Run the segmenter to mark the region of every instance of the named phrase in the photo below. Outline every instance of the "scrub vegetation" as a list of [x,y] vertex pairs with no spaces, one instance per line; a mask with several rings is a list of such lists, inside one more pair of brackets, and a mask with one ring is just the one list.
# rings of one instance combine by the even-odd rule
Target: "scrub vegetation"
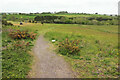
[[[3,24],[2,33],[2,49],[3,47],[2,54],[2,68],[3,78],[25,78],[30,70],[30,66],[32,65],[33,57],[30,53],[35,41],[39,35],[43,34],[45,38],[53,44],[55,49],[54,49],[57,54],[64,57],[66,61],[70,64],[73,70],[76,74],[78,78],[114,78],[118,77],[119,73],[118,72],[118,54],[119,56],[118,49],[118,35],[117,16],[112,16],[95,14],[75,13],[59,12],[57,13],[36,13],[26,14],[22,13],[16,14],[3,14],[2,13],[5,24]],[[24,24],[20,25],[20,23],[21,22]],[[53,43],[52,40],[56,40]],[[8,22],[9,24],[6,23]]]

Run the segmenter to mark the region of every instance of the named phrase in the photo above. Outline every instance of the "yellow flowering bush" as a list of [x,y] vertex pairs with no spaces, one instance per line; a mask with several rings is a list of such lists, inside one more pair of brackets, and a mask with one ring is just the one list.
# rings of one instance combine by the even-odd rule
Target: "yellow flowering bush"
[[80,41],[78,40],[72,40],[70,41],[67,37],[65,41],[64,39],[64,41],[59,43],[59,52],[64,55],[73,54],[77,55],[80,50],[80,43],[79,45]]
[[15,31],[11,31],[9,34],[10,37],[14,39],[25,39],[30,38],[31,39],[35,39],[35,38],[37,34],[32,32],[30,33],[27,32],[29,31],[22,31],[19,30]]

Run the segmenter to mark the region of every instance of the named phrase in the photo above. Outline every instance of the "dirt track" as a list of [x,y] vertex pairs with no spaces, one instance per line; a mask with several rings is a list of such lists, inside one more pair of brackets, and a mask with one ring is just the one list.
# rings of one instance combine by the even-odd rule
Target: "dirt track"
[[56,55],[52,50],[48,49],[49,47],[48,42],[44,40],[44,37],[42,36],[40,36],[36,42],[35,47],[33,49],[34,54],[35,58],[35,62],[33,66],[31,71],[30,72],[28,76],[30,77],[28,78],[74,78],[73,73],[69,66],[64,60],[61,56]]

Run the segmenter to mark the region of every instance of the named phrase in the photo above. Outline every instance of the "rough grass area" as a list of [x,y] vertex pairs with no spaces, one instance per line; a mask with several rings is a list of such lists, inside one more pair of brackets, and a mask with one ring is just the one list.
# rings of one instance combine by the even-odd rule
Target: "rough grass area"
[[79,78],[107,78],[105,77],[113,78],[118,77],[118,70],[117,72],[118,64],[118,47],[117,30],[117,26],[90,26],[84,25],[86,26],[78,25],[59,25],[59,28],[58,26],[53,30],[45,34],[45,37],[51,41],[51,40],[55,40],[57,41],[53,43],[57,48],[55,49],[58,49],[57,51],[59,54],[59,49],[58,45],[59,43],[63,41],[67,38],[71,40],[80,40],[80,49],[79,54],[81,55],[63,55],[65,58],[71,65],[73,69],[78,75]]
[[[108,77],[113,78],[118,77],[117,66],[118,68],[118,37],[117,33],[118,33],[117,29],[118,27],[114,25],[109,26],[105,25],[100,26],[96,25],[86,25],[68,24],[43,24],[43,25],[39,23],[23,23],[23,25],[21,26],[17,26],[20,24],[17,22],[11,22],[16,26],[12,27],[7,27],[7,28],[23,30],[27,30],[30,32],[36,32],[37,30],[38,35],[43,34],[44,34],[45,38],[52,42],[51,40],[57,40],[53,43],[56,48],[56,50],[59,54],[58,48],[58,44],[63,41],[67,38],[71,40],[79,40],[80,42],[80,49],[79,54],[81,55],[62,55],[70,64],[73,69],[77,74],[78,77],[81,78],[87,78],[85,77],[92,78],[104,78]],[[25,77],[25,76],[29,70],[30,70],[28,65],[29,65],[31,61],[31,57],[26,51],[26,53],[21,51],[21,53],[16,53],[15,51],[11,51],[5,50],[3,52],[3,77]],[[4,31],[2,36],[3,40],[4,41],[7,40],[9,42],[4,42],[3,43],[3,45],[7,45],[5,44],[10,42],[9,41],[15,41],[8,37],[8,32]],[[27,40],[25,41],[29,41],[31,40]]]
[[[28,38],[24,37],[26,38],[16,38],[15,39],[11,37],[12,36],[8,34],[12,31],[13,31],[13,32],[17,30],[24,31],[28,31],[30,34],[31,36],[31,32],[33,33],[37,33],[37,37],[42,33],[46,31],[48,31],[52,29],[52,28],[49,27],[49,25],[45,27],[42,26],[44,25],[38,24],[25,24],[24,22],[24,25],[20,26],[18,22],[14,22],[10,21],[11,22],[15,25],[13,26],[3,26],[2,31],[2,77],[5,78],[23,78],[27,77],[28,73],[31,69],[32,62],[33,60],[33,56],[29,53],[31,53],[31,50],[34,45],[35,40]],[[20,33],[18,34],[22,36],[24,34],[20,34]],[[15,36],[17,37],[19,35]]]
[[11,28],[15,26],[13,26],[7,26],[1,29],[3,30],[2,34],[2,78],[25,78],[31,68],[30,67],[32,63],[33,55],[32,57],[29,53],[29,50],[30,52],[33,45],[33,40],[31,39],[21,39],[23,40],[12,39],[9,34],[12,29],[12,31],[16,30],[15,28],[13,29]]

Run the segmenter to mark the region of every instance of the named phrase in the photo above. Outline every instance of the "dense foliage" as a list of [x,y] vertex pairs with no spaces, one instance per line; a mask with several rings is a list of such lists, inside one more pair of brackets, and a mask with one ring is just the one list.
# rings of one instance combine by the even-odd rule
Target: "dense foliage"
[[28,38],[32,39],[35,39],[37,34],[32,32],[30,33],[27,32],[29,31],[22,31],[18,30],[16,31],[11,31],[9,34],[10,37],[14,39],[30,39]]
[[61,12],[52,13],[48,12],[44,12],[40,14],[41,13],[30,13],[28,14],[24,13],[14,14],[10,14],[6,15],[4,12],[3,17],[3,19],[6,19],[12,21],[20,21],[24,22],[37,23],[37,22],[48,23],[63,24],[75,24],[90,25],[118,25],[118,18],[116,14],[115,16],[109,15],[100,15],[97,13],[93,14],[79,13],[69,13],[65,11],[61,11]]
[[9,22],[5,21],[7,20],[2,20],[2,25],[9,26],[13,26],[13,24]]
[[59,16],[37,16],[33,19],[36,21],[39,21],[47,23],[53,23],[55,19],[61,19],[63,17]]
[[78,53],[80,50],[80,43],[79,45],[80,41],[78,40],[74,40],[70,41],[67,37],[65,41],[64,39],[64,41],[59,43],[59,52],[62,54],[67,55],[71,54],[74,55],[78,55]]
[[117,22],[117,18],[114,18],[110,17],[112,18],[98,17],[69,17],[71,18],[60,16],[37,16],[33,19],[36,21],[40,21],[46,23],[50,23],[65,24],[76,24],[91,25],[117,25],[118,23]]

